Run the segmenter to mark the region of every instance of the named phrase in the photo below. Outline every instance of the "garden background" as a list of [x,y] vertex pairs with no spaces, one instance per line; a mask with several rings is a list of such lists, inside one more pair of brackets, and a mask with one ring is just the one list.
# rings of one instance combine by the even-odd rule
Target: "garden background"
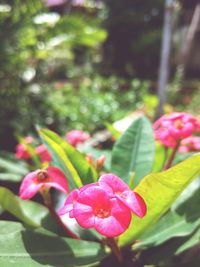
[[[140,0],[25,0],[7,0],[0,3],[0,166],[0,185],[17,194],[22,179],[27,173],[39,167],[38,158],[39,152],[34,152],[32,147],[24,138],[28,136],[33,138],[36,146],[40,146],[43,141],[48,148],[48,138],[55,138],[48,132],[40,132],[40,129],[47,128],[67,140],[67,133],[73,130],[80,130],[92,137],[87,144],[79,148],[79,152],[88,156],[87,161],[93,164],[98,171],[98,161],[104,155],[100,168],[109,173],[112,159],[111,152],[114,143],[135,120],[138,125],[152,123],[164,113],[179,112],[188,112],[200,119],[200,48],[200,5],[198,0],[150,0],[145,2]],[[191,261],[192,255],[197,255],[199,251],[198,242],[200,238],[198,228],[200,223],[196,220],[194,225],[184,234],[178,242],[171,234],[160,242],[155,240],[148,243],[148,238],[139,248],[147,248],[139,261],[135,261],[134,266],[176,266],[200,266],[200,260]],[[4,196],[0,188],[0,212],[1,220],[20,221],[21,219],[1,202]],[[175,250],[184,239],[194,233],[191,245],[185,246],[188,250],[181,260]],[[33,161],[27,161],[26,157],[17,156],[17,147],[20,143],[27,146]],[[194,153],[180,154],[175,159],[174,164],[182,162]],[[188,200],[199,203],[192,188],[188,196]],[[154,171],[159,171],[163,162],[158,163],[159,155],[154,164]],[[161,158],[166,153],[156,148]],[[170,244],[163,242],[172,242],[172,251],[167,250]],[[29,266],[42,266],[46,261],[35,264]],[[46,262],[51,266],[66,266],[52,263]],[[146,254],[149,258],[149,262],[145,263]],[[155,256],[160,251],[162,258]],[[35,198],[37,202],[41,203],[41,198]],[[195,187],[199,188],[199,182],[196,181]],[[181,253],[186,250],[180,248]],[[161,244],[159,248],[154,247]]]

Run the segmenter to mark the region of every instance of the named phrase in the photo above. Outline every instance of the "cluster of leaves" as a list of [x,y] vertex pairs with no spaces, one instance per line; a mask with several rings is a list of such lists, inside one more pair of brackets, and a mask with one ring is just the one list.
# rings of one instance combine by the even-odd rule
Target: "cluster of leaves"
[[100,25],[100,19],[86,13],[80,14],[81,13],[66,14],[62,16],[56,13],[49,12],[45,7],[43,2],[39,0],[35,1],[15,1],[11,0],[2,2],[0,8],[0,25],[1,31],[0,58],[2,65],[0,75],[1,79],[0,92],[0,105],[4,107],[0,116],[0,140],[4,139],[9,136],[10,145],[0,141],[0,145],[5,149],[11,149],[13,145],[14,141],[13,133],[19,132],[16,121],[21,120],[21,116],[25,118],[25,130],[30,129],[31,125],[31,121],[26,114],[30,107],[29,102],[32,95],[27,86],[32,84],[35,89],[34,84],[60,79],[68,79],[70,76],[76,78],[78,74],[87,72],[92,69],[90,62],[95,62],[94,58],[96,57],[100,45],[104,40],[106,36],[106,32]]
[[[126,232],[119,237],[118,241],[120,246],[125,248],[131,245],[132,253],[142,266],[153,264],[157,266],[176,266],[176,260],[190,248],[198,244],[200,236],[199,229],[200,222],[199,217],[199,196],[200,184],[197,176],[200,172],[200,155],[196,154],[167,170],[162,172],[151,173],[152,170],[159,170],[164,160],[164,152],[160,146],[155,146],[151,123],[144,117],[140,117],[133,122],[123,135],[118,138],[111,152],[111,162],[109,170],[119,176],[144,198],[148,208],[147,216],[141,220],[133,215],[132,223]],[[64,237],[53,220],[45,207],[37,203],[30,201],[25,202],[21,200],[6,188],[0,187],[0,205],[2,209],[8,211],[24,224],[2,221],[0,230],[2,242],[6,240],[5,245],[0,250],[0,262],[3,267],[6,261],[8,267],[13,261],[17,264],[36,266],[50,265],[57,266],[88,265],[97,263],[109,254],[99,242],[99,237],[91,231],[78,228],[71,225],[74,232],[86,241],[79,241]],[[53,164],[63,170],[68,178],[71,189],[81,185],[93,182],[97,177],[97,172],[85,159],[84,155],[73,147],[52,131],[45,129],[40,129],[39,134],[53,158]],[[195,259],[187,259],[185,266],[196,266],[194,262],[199,262]]]

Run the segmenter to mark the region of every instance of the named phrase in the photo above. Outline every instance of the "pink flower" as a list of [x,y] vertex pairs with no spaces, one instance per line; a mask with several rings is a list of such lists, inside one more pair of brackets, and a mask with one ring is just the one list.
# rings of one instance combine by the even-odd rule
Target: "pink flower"
[[56,167],[51,166],[45,169],[41,169],[31,172],[25,176],[25,177],[22,182],[19,190],[19,194],[20,198],[25,199],[29,199],[33,197],[38,191],[45,189],[49,190],[52,187],[63,192],[63,193],[67,193],[68,191],[68,184],[67,179],[62,171]]
[[73,214],[75,218],[80,225],[85,228],[95,228],[98,232],[107,237],[112,237],[117,236],[124,232],[128,227],[130,223],[131,219],[131,213],[129,208],[115,198],[110,198],[108,194],[105,190],[98,186],[91,186],[82,191],[80,191],[77,199],[73,206]]
[[188,152],[199,151],[200,149],[200,137],[198,136],[191,136],[187,138],[186,138],[181,141],[181,146],[180,144],[179,152],[185,153]]
[[112,174],[103,174],[97,183],[89,184],[84,186],[79,189],[76,189],[70,193],[64,205],[59,212],[60,215],[64,215],[65,213],[69,213],[69,217],[73,218],[74,217],[81,226],[85,228],[95,228],[98,232],[107,237],[114,237],[119,235],[125,231],[128,227],[131,221],[131,211],[138,216],[141,217],[145,216],[146,212],[146,205],[144,201],[141,196],[134,192],[130,190],[128,186],[118,177]]
[[31,158],[31,155],[28,150],[26,144],[31,144],[33,141],[34,140],[33,137],[29,136],[28,136],[23,139],[23,143],[17,144],[16,148],[16,152],[15,155],[17,159],[27,159]]
[[176,143],[182,139],[191,136],[195,131],[199,131],[200,129],[200,122],[193,116],[189,114],[185,113],[181,113],[175,112],[176,113],[167,114],[163,116],[154,123],[153,127],[155,131],[155,138],[161,142],[164,145],[168,147],[175,147]]
[[83,143],[88,140],[90,139],[90,138],[89,134],[83,131],[79,130],[73,130],[71,131],[66,134],[66,138],[67,142],[71,144],[71,145],[75,147],[79,144]]
[[51,162],[52,159],[51,156],[48,151],[45,145],[42,144],[42,145],[37,146],[35,150],[37,155],[39,155],[40,159],[42,163],[45,162]]

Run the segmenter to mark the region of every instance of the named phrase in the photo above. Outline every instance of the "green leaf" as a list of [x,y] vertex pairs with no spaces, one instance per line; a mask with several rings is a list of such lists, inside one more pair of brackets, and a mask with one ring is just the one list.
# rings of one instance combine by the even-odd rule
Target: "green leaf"
[[75,240],[68,238],[62,238],[45,230],[38,230],[34,231],[25,229],[20,223],[1,221],[0,224],[0,244],[4,244],[0,248],[0,266],[8,267],[13,266],[28,267],[53,266],[66,267],[79,266],[93,263],[99,261],[105,257],[105,254],[100,244],[95,242],[91,242],[79,240]]
[[24,223],[34,227],[40,227],[42,219],[48,214],[48,210],[43,206],[34,202],[30,201],[25,201],[14,195],[9,189],[2,187],[0,187],[0,207],[13,215],[17,218]]
[[26,164],[22,162],[13,160],[12,161],[7,159],[0,158],[0,180],[7,181],[17,182],[21,181],[24,175],[28,172],[28,168]]
[[159,246],[147,249],[140,254],[140,262],[142,262],[142,266],[152,266],[180,267],[178,266],[185,267],[199,267],[200,256],[198,247],[193,247],[196,245],[198,246],[200,238],[200,229],[199,229],[189,236],[181,237],[174,238],[170,240]]
[[147,206],[147,215],[142,219],[137,218],[134,215],[131,224],[128,230],[121,236],[119,240],[121,245],[125,245],[125,244],[130,243],[135,239],[140,237],[151,225],[155,224],[158,220],[169,208],[175,200],[181,193],[192,181],[200,172],[200,153],[167,170],[160,173],[153,173],[145,177],[137,187],[135,191],[139,193],[145,199]]
[[151,171],[153,165],[154,155],[154,142],[153,131],[150,123],[148,119],[144,117],[140,117],[131,124],[131,125],[122,136],[118,139],[113,148],[112,158],[111,163],[111,168],[112,172],[119,176],[127,183],[129,183],[131,173],[135,172],[134,183],[135,187],[139,183],[141,179]]
[[151,227],[141,238],[142,241],[135,244],[133,247],[139,249],[149,247],[157,246],[165,242],[171,238],[181,236],[185,236],[191,234],[200,224],[200,211],[199,207],[200,199],[200,178],[195,179],[179,197],[172,207],[172,209],[165,215],[155,224],[151,226]]
[[62,148],[73,165],[77,172],[83,184],[91,183],[97,180],[97,173],[94,167],[89,164],[82,153],[79,152],[79,151],[69,144],[55,133],[47,129],[43,129],[39,131],[48,137],[62,147]]
[[165,147],[161,144],[157,142],[155,144],[155,155],[154,162],[152,170],[152,172],[158,172],[162,170],[166,160],[170,154],[171,153],[171,149]]
[[56,142],[51,138],[45,134],[43,130],[39,130],[39,133],[42,139],[45,143],[47,146],[47,147],[53,158],[53,161],[54,165],[62,169],[63,171],[66,175],[68,179],[71,189],[78,187],[80,187],[83,185],[81,181],[81,179],[78,173],[69,159],[69,158],[65,152],[61,145]]

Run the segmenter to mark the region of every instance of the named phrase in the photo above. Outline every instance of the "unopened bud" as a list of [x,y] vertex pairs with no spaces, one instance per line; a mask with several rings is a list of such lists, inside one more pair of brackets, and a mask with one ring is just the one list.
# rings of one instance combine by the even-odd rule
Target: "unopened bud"
[[105,155],[101,155],[96,161],[96,168],[99,170],[101,170],[103,166],[106,159],[106,156]]

